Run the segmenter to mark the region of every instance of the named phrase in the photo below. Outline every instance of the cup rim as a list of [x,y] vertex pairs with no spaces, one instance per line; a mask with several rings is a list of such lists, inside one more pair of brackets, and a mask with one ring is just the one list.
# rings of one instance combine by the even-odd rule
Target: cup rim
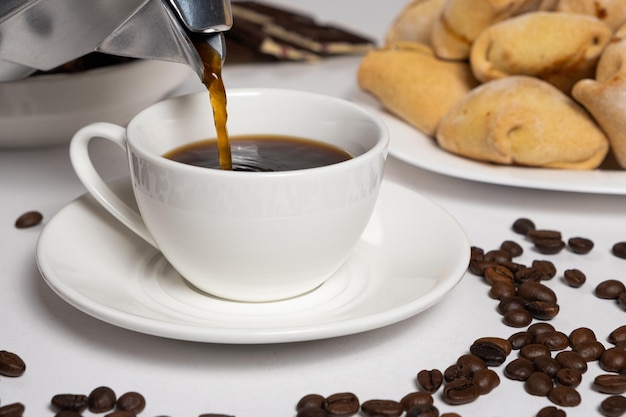
[[320,98],[351,107],[355,111],[364,115],[376,126],[380,133],[375,145],[364,152],[349,159],[338,163],[311,168],[282,171],[259,172],[239,171],[215,169],[206,170],[206,168],[185,164],[165,158],[161,155],[157,155],[147,150],[144,145],[128,139],[128,133],[139,121],[143,115],[155,107],[167,102],[188,100],[198,96],[207,96],[208,92],[202,91],[173,97],[157,102],[146,108],[133,117],[127,127],[127,142],[129,147],[140,152],[143,158],[149,159],[153,163],[168,167],[176,167],[176,169],[193,173],[210,172],[212,176],[234,176],[242,178],[246,176],[252,175],[256,178],[302,175],[306,173],[313,173],[321,170],[331,172],[337,169],[344,169],[382,151],[384,153],[388,148],[390,140],[389,130],[383,120],[375,113],[349,100],[324,94],[298,90],[278,88],[234,88],[227,91],[227,102],[230,97],[250,95],[271,94],[303,95],[313,98]]

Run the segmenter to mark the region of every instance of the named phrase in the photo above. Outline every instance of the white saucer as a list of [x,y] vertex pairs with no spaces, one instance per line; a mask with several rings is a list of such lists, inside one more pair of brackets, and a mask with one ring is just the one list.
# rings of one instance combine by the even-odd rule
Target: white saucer
[[[87,194],[68,205],[52,218],[41,233],[37,248],[37,262],[44,279],[59,296],[78,309],[106,322],[131,330],[159,336],[192,341],[247,344],[303,341],[346,335],[382,327],[410,317],[432,306],[453,289],[465,273],[469,260],[469,244],[464,232],[455,220],[438,206],[407,188],[385,181],[374,215],[350,259],[332,278],[312,292],[289,300],[265,303],[239,303],[211,297],[192,288],[158,252],[116,221]],[[112,186],[129,201],[133,201],[129,179],[123,179]]]

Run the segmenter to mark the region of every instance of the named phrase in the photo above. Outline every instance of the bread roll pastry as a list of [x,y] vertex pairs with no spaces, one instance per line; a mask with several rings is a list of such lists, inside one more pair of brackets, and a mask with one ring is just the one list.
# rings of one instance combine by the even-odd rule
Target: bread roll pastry
[[606,24],[594,17],[577,14],[539,11],[525,14],[494,24],[481,33],[472,46],[470,58],[471,66],[476,78],[483,82],[512,75],[531,75],[547,81],[566,93],[570,92],[572,86],[580,79],[593,77],[599,56],[612,37],[612,31]]
[[614,31],[618,29],[622,24],[626,23],[626,2],[623,0],[559,0],[557,5],[554,11],[583,14],[596,17],[607,24]]
[[626,26],[622,26],[616,33],[613,41],[604,51],[598,64],[596,80],[588,79],[579,81],[572,90],[573,97],[581,103],[593,116],[597,122],[607,134],[615,159],[622,168],[626,168]]
[[542,1],[536,0],[447,0],[438,19],[434,23],[431,38],[432,45],[438,57],[443,59],[462,60],[468,58],[472,43],[484,29],[496,22],[501,21],[519,13],[523,13],[541,6]]
[[598,167],[604,159],[608,150],[608,140],[603,132],[585,110],[566,95],[552,85],[533,77],[523,76],[511,76],[482,84],[466,96],[442,118],[437,133],[438,144],[445,150],[472,159],[500,164],[588,170]]
[[427,135],[434,136],[435,130],[441,117],[477,84],[467,63],[443,61],[437,58],[430,47],[419,43],[397,42],[373,51],[364,56],[359,67],[357,77],[358,84],[361,89],[372,94],[386,109],[403,119]]
[[431,34],[434,21],[437,19],[446,0],[413,0],[406,5],[396,17],[386,33],[385,42],[387,44],[400,41],[405,41],[418,42],[430,45]]

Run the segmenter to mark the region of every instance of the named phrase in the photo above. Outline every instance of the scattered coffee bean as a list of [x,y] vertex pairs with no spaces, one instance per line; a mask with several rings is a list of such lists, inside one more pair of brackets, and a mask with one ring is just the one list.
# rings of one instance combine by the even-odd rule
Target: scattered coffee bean
[[626,310],[626,291],[619,293],[617,300],[618,304],[619,305],[621,309]]
[[55,416],[53,417],[82,417],[82,415],[80,412],[73,410],[64,409],[55,414]]
[[544,333],[551,332],[555,331],[556,330],[552,324],[548,323],[535,323],[528,327],[527,332],[531,334],[535,339],[537,338]]
[[88,398],[88,408],[91,412],[95,413],[99,413],[106,412],[112,410],[115,406],[117,399],[115,392],[111,388],[104,386],[95,388],[89,395]]
[[496,265],[486,267],[483,272],[483,277],[485,278],[486,282],[492,285],[497,282],[513,283],[514,279],[514,274],[507,268],[499,264],[494,264]]
[[518,291],[517,296],[526,301],[542,301],[554,304],[557,302],[557,297],[553,290],[545,285],[538,282],[529,281],[521,283],[518,287]]
[[500,384],[500,379],[497,373],[491,369],[486,368],[476,371],[472,376],[472,382],[478,387],[479,395],[485,395],[489,393]]
[[301,409],[309,407],[322,408],[325,400],[325,397],[319,394],[307,394],[300,399],[296,406],[296,411],[300,411]]
[[489,291],[489,296],[492,298],[502,300],[500,299],[506,298],[515,297],[517,290],[513,282],[498,281],[493,283]]
[[405,411],[408,411],[413,408],[417,406],[428,405],[433,405],[434,399],[431,394],[424,392],[418,391],[407,394],[401,399],[400,403]]
[[5,350],[0,350],[0,375],[11,377],[18,377],[24,374],[26,369],[26,365],[22,358],[16,354]]
[[528,326],[532,321],[533,317],[529,311],[525,309],[512,309],[506,312],[503,316],[503,323],[511,327],[519,328]]
[[540,356],[533,359],[532,362],[535,370],[544,373],[548,375],[552,378],[555,378],[557,373],[561,368],[559,363],[553,358],[549,356]]
[[[474,355],[480,358],[489,366],[499,366],[505,361],[508,354],[505,348],[501,344],[486,340],[477,340],[470,346],[470,352]],[[508,345],[509,353],[511,348],[508,340],[502,338]]]
[[211,413],[207,413],[209,414],[202,414],[198,417],[235,417],[235,416],[223,414]]
[[607,417],[619,417],[626,413],[626,397],[619,395],[614,395],[606,398],[601,402],[600,406],[600,410],[603,415]]
[[543,408],[537,413],[536,417],[566,417],[566,412],[553,406],[548,406]]
[[491,250],[485,253],[483,257],[484,261],[493,262],[499,264],[503,262],[508,262],[512,260],[512,254],[505,250],[500,249],[496,250]]
[[360,403],[357,396],[355,394],[348,392],[339,393],[333,394],[327,397],[324,402],[323,409],[331,416],[351,416],[357,413],[360,408]]
[[556,276],[557,271],[556,267],[553,262],[546,260],[534,260],[532,263],[532,267],[537,270],[541,272],[545,278],[542,278],[542,280],[548,280]]
[[544,229],[537,229],[527,232],[526,237],[530,239],[531,242],[535,243],[539,240],[540,241],[562,241],[562,235],[560,231]]
[[406,413],[406,417],[439,417],[439,410],[433,405],[426,405],[422,406],[417,406],[411,409]]
[[549,279],[543,271],[534,267],[524,267],[517,270],[514,275],[514,281],[519,284],[526,282],[538,282],[544,280]]
[[573,368],[578,370],[584,374],[588,368],[587,363],[584,359],[579,353],[572,351],[562,351],[556,354],[555,359],[558,361],[562,368]]
[[577,269],[569,269],[564,271],[564,282],[568,285],[572,287],[577,288],[581,287],[586,281],[586,275],[581,271]]
[[559,384],[573,387],[577,387],[581,383],[582,379],[582,374],[579,370],[572,368],[560,368],[555,377],[556,380]]
[[517,233],[525,236],[526,235],[531,231],[535,230],[536,228],[534,222],[529,219],[525,218],[519,218],[513,223],[512,227],[513,231]]
[[603,374],[596,376],[592,386],[596,391],[608,394],[621,394],[626,392],[626,375],[614,374]]
[[477,356],[473,354],[465,354],[458,357],[454,367],[456,371],[455,378],[463,378],[470,377],[479,370],[488,368],[484,360]]
[[36,211],[29,211],[24,213],[17,218],[15,222],[15,227],[20,229],[32,227],[38,225],[43,220],[43,216],[40,212]]
[[106,416],[103,417],[136,417],[136,414],[131,411],[125,410],[116,410],[109,413],[104,415]]
[[594,331],[592,329],[585,327],[580,327],[575,329],[569,334],[570,346],[574,347],[580,344],[588,343],[598,341]]
[[21,403],[18,402],[9,404],[0,407],[0,417],[22,417],[25,410],[25,406]]
[[525,310],[525,304],[526,304],[523,300],[516,296],[512,297],[505,297],[501,298],[497,308],[498,312],[503,315],[507,313],[508,311],[513,310]]
[[612,348],[605,349],[602,353],[599,359],[599,364],[602,369],[608,372],[614,372],[618,373],[622,371],[626,368],[626,350],[616,347],[610,347]]
[[626,259],[626,242],[618,242],[613,245],[612,250],[613,255],[620,258]]
[[526,331],[522,331],[512,334],[508,339],[511,344],[513,350],[518,350],[524,346],[533,343],[534,339],[533,335]]
[[559,314],[560,308],[558,304],[549,302],[541,301],[531,301],[526,304],[526,310],[530,313],[532,317],[541,320],[551,320]]
[[520,357],[522,357],[532,361],[537,357],[541,356],[545,356],[549,357],[551,356],[551,352],[549,348],[542,344],[537,343],[533,343],[525,346],[520,349],[519,353]]
[[145,398],[140,393],[136,392],[127,392],[118,398],[116,405],[116,409],[123,411],[129,411],[135,414],[139,414],[145,408],[146,404]]
[[403,407],[399,402],[391,400],[369,400],[364,402],[361,406],[361,410],[368,416],[373,417],[398,417],[402,415],[404,411]]
[[56,394],[51,400],[51,404],[58,410],[69,410],[79,412],[79,413],[86,409],[88,405],[88,399],[86,395],[78,394]]
[[444,413],[439,416],[441,417],[462,417],[458,414],[453,412],[447,412],[449,413]]
[[600,282],[595,289],[595,294],[598,298],[607,299],[617,299],[620,293],[626,291],[626,285],[620,281],[615,279],[611,279]]
[[525,381],[535,370],[533,363],[531,360],[521,357],[513,360],[506,365],[504,369],[504,374],[510,379],[520,381]]
[[539,252],[543,254],[556,254],[560,252],[565,246],[565,242],[559,239],[537,239],[533,241],[535,249]]
[[604,345],[598,341],[591,342],[579,343],[572,348],[572,350],[580,354],[583,359],[588,362],[599,360],[600,356],[601,356],[605,349]]
[[524,383],[524,387],[527,392],[532,395],[539,396],[547,396],[549,392],[553,389],[554,385],[552,378],[548,375],[542,372],[535,371],[526,379]]
[[536,336],[535,340],[536,342],[544,345],[553,351],[562,350],[566,349],[569,345],[569,338],[565,333],[555,330],[546,332]]
[[577,390],[569,386],[556,386],[549,392],[548,397],[553,403],[562,406],[571,407],[579,405],[581,402],[581,397]]
[[481,395],[478,386],[470,379],[460,378],[449,382],[445,386],[443,392],[443,399],[448,403],[454,405],[466,404],[474,401]]
[[297,413],[296,417],[330,417],[329,415],[324,409],[320,408],[310,407],[306,407],[297,412]]
[[500,249],[509,253],[511,257],[515,258],[521,256],[523,253],[523,249],[521,245],[514,241],[510,240],[507,240],[501,243]]
[[417,381],[419,385],[422,390],[431,394],[437,391],[441,386],[443,382],[443,375],[441,371],[437,369],[433,369],[431,370],[421,370],[417,375]]
[[568,240],[568,245],[572,252],[578,254],[587,254],[593,249],[594,245],[593,241],[587,238],[581,237],[573,237]]

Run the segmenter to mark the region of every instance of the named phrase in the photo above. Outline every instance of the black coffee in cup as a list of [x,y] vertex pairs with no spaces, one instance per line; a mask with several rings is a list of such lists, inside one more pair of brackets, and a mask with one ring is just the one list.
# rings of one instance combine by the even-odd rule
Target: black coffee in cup
[[[236,171],[266,172],[279,171],[287,171],[314,168],[333,164],[348,160],[353,157],[346,151],[333,145],[314,140],[297,137],[273,135],[243,135],[230,137],[232,169]],[[166,158],[183,163],[196,166],[216,169],[220,169],[220,164],[217,140],[206,140],[192,143],[172,150],[163,155]]]

